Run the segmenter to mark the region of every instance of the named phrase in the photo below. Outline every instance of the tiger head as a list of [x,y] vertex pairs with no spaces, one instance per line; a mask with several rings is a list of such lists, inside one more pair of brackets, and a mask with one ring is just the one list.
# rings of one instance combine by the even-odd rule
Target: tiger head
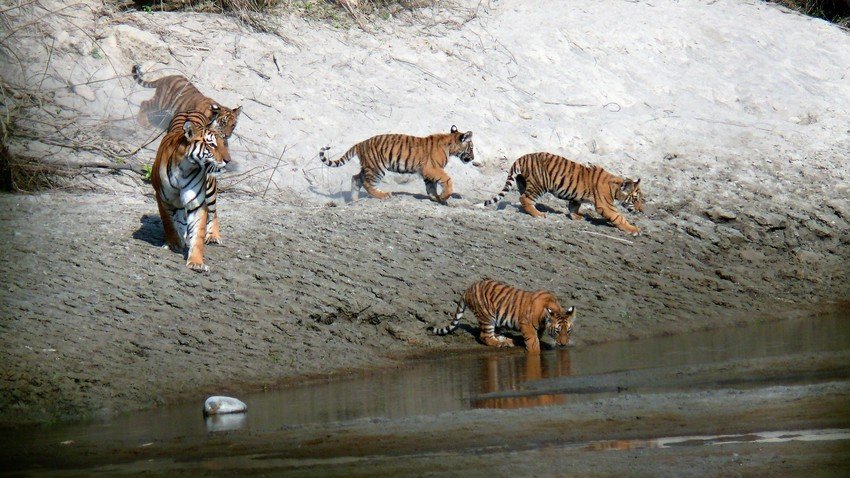
[[224,140],[225,146],[228,146],[228,139],[232,134],[236,126],[239,115],[241,111],[241,106],[232,109],[218,105],[213,105],[218,111],[217,121],[219,129]]
[[633,180],[626,178],[618,190],[616,199],[630,212],[638,211],[639,212],[643,212],[642,193],[640,187],[640,179]]
[[472,137],[472,131],[468,131],[464,133],[460,133],[455,125],[453,125],[450,130],[450,134],[452,141],[449,146],[449,155],[458,158],[462,163],[466,164],[474,160],[474,155]]
[[569,344],[574,320],[576,314],[575,307],[571,306],[562,312],[556,312],[546,308],[547,316],[547,331],[550,336],[555,339],[558,346],[565,346]]
[[207,171],[207,173],[216,176],[225,170],[226,166],[231,160],[230,154],[217,123],[217,119],[213,118],[206,127],[187,119],[183,126],[184,136],[189,145],[186,156],[196,163],[199,167]]

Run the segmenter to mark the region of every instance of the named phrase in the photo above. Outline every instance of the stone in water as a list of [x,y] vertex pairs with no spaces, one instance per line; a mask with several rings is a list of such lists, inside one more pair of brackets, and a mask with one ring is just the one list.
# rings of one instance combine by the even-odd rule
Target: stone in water
[[236,413],[241,413],[247,411],[247,405],[243,402],[235,398],[223,396],[212,396],[205,401],[203,410],[205,416],[221,414]]

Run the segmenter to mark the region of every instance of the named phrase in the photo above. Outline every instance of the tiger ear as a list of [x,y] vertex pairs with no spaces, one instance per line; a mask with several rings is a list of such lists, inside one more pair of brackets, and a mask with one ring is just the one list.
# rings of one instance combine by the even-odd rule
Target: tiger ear
[[452,125],[450,131],[450,133],[457,133],[458,131],[456,125]]
[[571,306],[566,310],[567,314],[571,314],[574,313],[575,309],[574,306]]
[[232,110],[234,117],[234,118],[238,118],[238,117],[241,112],[241,106],[238,107]]
[[209,120],[210,125],[211,124],[215,122],[220,114],[221,110],[218,104],[211,104],[210,106],[211,116]]
[[472,135],[472,131],[468,131],[462,135],[461,140],[462,143],[466,143],[470,141],[471,141]]
[[639,178],[638,178],[634,181],[634,185],[637,186],[640,184],[641,179]]
[[186,121],[183,126],[184,134],[187,140],[191,141],[193,139],[194,135],[194,126],[191,121]]

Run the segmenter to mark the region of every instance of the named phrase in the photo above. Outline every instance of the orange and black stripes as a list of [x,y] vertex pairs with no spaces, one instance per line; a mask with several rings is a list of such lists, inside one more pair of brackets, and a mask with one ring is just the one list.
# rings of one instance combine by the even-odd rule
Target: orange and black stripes
[[236,126],[241,107],[233,109],[222,106],[215,101],[202,94],[185,76],[179,75],[166,76],[153,81],[144,80],[140,66],[136,65],[132,67],[132,74],[135,81],[143,87],[157,89],[153,98],[142,102],[138,119],[141,124],[161,127],[169,124],[175,114],[195,111],[204,113],[208,120],[213,120],[213,106],[218,107],[218,125],[225,140],[229,138]]
[[[355,158],[360,161],[361,171],[352,177],[352,194],[364,187],[369,194],[380,199],[388,198],[390,194],[378,189],[377,185],[387,172],[414,174],[420,174],[425,182],[427,193],[437,202],[445,203],[452,193],[452,181],[444,169],[450,157],[456,157],[466,164],[474,159],[474,151],[471,130],[461,134],[454,125],[449,134],[436,134],[425,137],[417,137],[400,134],[385,134],[372,137],[353,146],[337,160],[331,160],[325,156],[326,148],[321,149],[319,155],[322,162],[331,167],[338,167]],[[442,194],[437,194],[437,183],[443,186]]]
[[207,268],[203,261],[204,243],[219,242],[217,217],[215,213],[216,175],[222,172],[230,160],[229,152],[216,123],[216,106],[213,110],[213,120],[209,121],[203,112],[180,113],[175,115],[158,149],[152,172],[151,179],[164,229],[166,244],[174,250],[182,251],[188,238],[189,244],[187,267],[204,272]]
[[542,152],[525,155],[517,159],[510,169],[505,186],[498,195],[483,204],[488,206],[501,200],[513,187],[515,180],[520,193],[520,201],[525,211],[535,217],[545,216],[534,207],[536,200],[544,194],[550,193],[562,200],[567,201],[571,217],[576,220],[582,218],[578,211],[582,202],[592,203],[600,214],[617,227],[632,234],[640,233],[638,229],[630,224],[614,209],[614,201],[619,202],[630,211],[634,209],[643,211],[642,198],[639,185],[640,180],[633,180],[612,175],[599,166],[585,166],[557,155]]
[[463,294],[454,317],[449,325],[441,328],[431,327],[430,331],[438,335],[445,335],[455,330],[467,307],[471,308],[478,321],[480,338],[486,345],[498,347],[510,347],[514,344],[509,338],[495,334],[497,326],[520,330],[524,336],[526,349],[531,352],[539,352],[539,335],[545,328],[559,345],[567,345],[572,328],[575,310],[572,306],[564,310],[549,291],[526,291],[489,279],[485,279],[471,285]]

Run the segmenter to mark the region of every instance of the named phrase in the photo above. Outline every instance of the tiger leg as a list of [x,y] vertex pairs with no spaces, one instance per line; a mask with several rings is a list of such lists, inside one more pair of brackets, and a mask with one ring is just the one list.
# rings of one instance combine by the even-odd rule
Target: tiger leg
[[150,106],[154,99],[143,101],[140,105],[140,110],[137,116],[137,122],[142,126],[147,128],[152,126],[152,125],[148,118]]
[[216,204],[217,194],[216,196],[217,182],[214,176],[208,176],[206,191],[208,216],[207,225],[207,230],[205,240],[205,244],[220,244],[222,243],[220,231],[219,216],[218,218]]
[[435,170],[434,179],[440,183],[442,187],[442,191],[441,195],[437,197],[437,202],[443,204],[447,204],[447,200],[451,197],[453,190],[453,183],[451,177],[442,169],[440,169],[436,171]]
[[391,194],[381,190],[376,187],[383,177],[384,172],[379,170],[377,171],[367,170],[365,169],[361,171],[363,186],[370,195],[382,200],[391,197]]
[[178,233],[177,221],[179,220],[178,216],[179,210],[172,207],[160,199],[158,194],[155,194],[159,212],[164,231],[165,244],[170,249],[177,252],[182,252],[184,245],[182,234]]
[[208,211],[206,206],[202,205],[187,214],[187,237],[189,241],[189,250],[187,260],[187,265],[190,269],[201,272],[205,272],[209,269],[204,263],[203,259],[204,247],[204,239],[206,236],[206,229],[208,217]]
[[476,310],[476,315],[478,318],[480,331],[479,336],[481,340],[485,345],[495,347],[513,347],[514,345],[513,341],[507,337],[495,334],[495,319],[480,315]]
[[426,194],[436,201],[438,196],[437,186],[438,182],[436,181],[430,180],[426,178],[424,180],[426,188]]
[[350,194],[348,200],[350,202],[354,200],[355,198],[359,199],[360,195],[359,192],[362,187],[364,183],[362,178],[364,173],[361,170],[361,172],[352,176],[351,185],[351,189]]
[[213,211],[209,211],[208,214],[207,230],[205,240],[205,244],[222,244],[222,241],[220,233],[220,228],[219,219],[217,213]]
[[636,236],[640,234],[640,230],[636,227],[628,223],[626,219],[620,214],[610,205],[597,205],[596,208],[597,212],[619,229]]
[[584,216],[578,212],[580,208],[582,202],[574,200],[569,200],[568,202],[569,216],[574,220],[580,220],[584,219]]
[[535,206],[536,195],[532,196],[527,193],[520,196],[520,201],[525,211],[532,216],[536,218],[544,218],[546,215],[537,210]]
[[520,330],[524,338],[525,343],[525,347],[528,353],[540,353],[540,342],[538,332],[532,325],[525,323],[520,323]]

